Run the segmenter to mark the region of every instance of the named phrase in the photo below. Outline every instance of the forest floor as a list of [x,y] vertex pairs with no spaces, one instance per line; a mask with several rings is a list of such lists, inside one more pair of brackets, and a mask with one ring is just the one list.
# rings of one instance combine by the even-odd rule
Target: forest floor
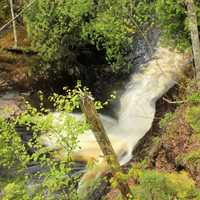
[[32,83],[33,79],[33,77],[31,77],[31,67],[35,65],[36,63],[36,57],[27,53],[22,50],[26,49],[29,45],[29,42],[27,38],[26,33],[23,27],[19,26],[18,29],[17,33],[18,37],[18,46],[15,50],[13,47],[14,42],[13,35],[11,30],[8,30],[0,34],[0,92],[10,89],[21,90],[25,90],[29,89]]

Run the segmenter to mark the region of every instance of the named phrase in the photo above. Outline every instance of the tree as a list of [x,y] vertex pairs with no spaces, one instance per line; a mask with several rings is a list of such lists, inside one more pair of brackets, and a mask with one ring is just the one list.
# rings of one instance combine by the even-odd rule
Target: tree
[[[86,117],[94,134],[102,152],[105,157],[107,164],[112,171],[114,177],[117,173],[122,173],[122,171],[119,163],[117,159],[117,155],[115,153],[111,143],[107,135],[106,134],[105,130],[96,110],[95,106],[89,95],[85,94],[84,93],[81,97],[81,106],[82,110]],[[122,194],[124,199],[128,199],[128,196],[131,192],[129,187],[128,184],[118,180],[118,187]]]
[[199,89],[200,87],[200,44],[198,28],[197,18],[195,5],[194,0],[186,0],[185,2],[187,6],[187,12],[189,24],[189,27],[191,35],[192,46],[194,59],[196,71],[196,78]]
[[[62,123],[54,124],[55,120],[55,116],[41,105],[41,110],[31,107],[28,103],[27,110],[15,119],[10,119],[9,122],[0,117],[0,180],[0,199],[6,199],[26,200],[31,199],[35,200],[38,199],[42,200],[49,199],[59,199],[63,200],[68,199],[73,200],[77,199],[76,187],[79,175],[73,174],[73,163],[71,158],[71,154],[74,149],[77,148],[77,136],[87,130],[87,125],[84,120],[76,120],[74,116],[68,114],[77,106],[78,98],[71,90],[71,93],[65,96],[55,94],[51,98],[58,111],[62,110],[61,115]],[[53,151],[41,144],[42,137],[44,133],[48,133],[54,136],[54,139],[58,141],[60,149]],[[64,157],[62,154],[62,161],[55,160],[50,155],[55,156],[64,149],[65,151]],[[31,138],[23,140],[28,134]],[[26,126],[27,131],[23,130]],[[40,95],[40,99],[42,100],[42,95]],[[64,136],[60,132],[65,133]]]
[[155,6],[156,18],[155,23],[159,25],[161,32],[161,37],[162,41],[165,45],[177,48],[179,50],[184,51],[191,47],[190,42],[190,35],[189,33],[188,26],[186,26],[187,16],[184,1],[182,0],[169,0],[165,1],[161,0],[156,0],[155,2]]
[[119,0],[115,1],[111,0],[107,1],[103,0],[97,1],[86,0],[69,1],[62,0],[58,1],[46,0],[48,1],[38,0],[34,4],[25,15],[26,26],[32,43],[32,47],[37,51],[46,62],[56,62],[63,59],[63,60],[68,62],[67,67],[70,68],[74,68],[78,66],[76,58],[78,53],[77,50],[87,44],[91,45],[99,51],[101,50],[105,52],[107,63],[112,65],[115,70],[127,65],[123,65],[124,57],[127,53],[129,48],[131,48],[133,37],[137,31],[137,29],[132,23],[130,19],[130,12],[132,12],[132,16],[134,17],[138,24],[142,25],[144,21],[151,21],[150,8],[150,3],[146,3],[146,0],[134,1],[134,7],[131,1],[127,0]]
[[17,34],[16,27],[15,18],[13,4],[13,0],[9,0],[11,12],[12,20],[13,29],[14,43],[14,48],[17,48]]

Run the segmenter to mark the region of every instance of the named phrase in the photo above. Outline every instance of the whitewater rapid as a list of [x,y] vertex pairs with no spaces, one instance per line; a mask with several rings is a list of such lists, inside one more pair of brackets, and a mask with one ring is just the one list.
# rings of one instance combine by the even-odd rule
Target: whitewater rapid
[[[173,50],[167,48],[159,47],[156,50],[151,60],[141,66],[139,71],[132,74],[124,92],[120,99],[120,108],[117,114],[117,120],[106,116],[101,115],[102,121],[112,145],[118,156],[118,159],[121,165],[129,161],[132,157],[132,152],[137,143],[148,131],[151,128],[155,113],[155,105],[157,100],[163,95],[175,84],[182,74],[184,63],[183,64],[184,59],[183,55]],[[78,138],[80,148],[74,154],[75,159],[79,160],[89,160],[90,158],[100,160],[102,159],[102,155],[93,133],[89,130]],[[58,140],[52,135],[46,136],[43,139],[43,144],[53,149],[57,144]],[[55,113],[55,118],[59,119],[59,113]],[[64,156],[66,152],[61,152],[60,157]],[[74,115],[79,119],[82,115]]]

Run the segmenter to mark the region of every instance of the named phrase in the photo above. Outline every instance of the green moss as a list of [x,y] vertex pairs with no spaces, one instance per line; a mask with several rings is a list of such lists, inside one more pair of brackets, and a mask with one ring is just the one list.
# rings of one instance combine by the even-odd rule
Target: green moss
[[194,92],[190,95],[188,96],[187,97],[187,101],[189,101],[191,103],[200,103],[200,92],[198,91]]
[[139,184],[134,187],[133,188],[134,199],[141,200],[147,200],[151,199],[162,200],[176,199],[181,200],[188,200],[188,199],[192,200],[200,199],[200,192],[195,186],[195,185],[194,181],[190,178],[188,176],[185,172],[179,173],[181,174],[175,173],[161,173],[156,171],[152,171],[148,170],[144,171],[141,170],[138,174],[138,180]]
[[161,138],[159,137],[154,137],[153,140],[153,146],[158,146],[161,142]]
[[198,150],[194,150],[188,153],[179,155],[176,159],[176,163],[180,165],[185,165],[186,163],[190,163],[194,165],[195,166],[200,165],[200,149],[196,149]]
[[166,113],[162,119],[160,120],[159,124],[160,128],[165,128],[169,122],[170,122],[175,118],[175,114],[171,112],[167,112],[169,113]]
[[189,107],[186,111],[186,119],[189,124],[195,132],[195,133],[200,134],[200,106],[191,106],[193,107]]

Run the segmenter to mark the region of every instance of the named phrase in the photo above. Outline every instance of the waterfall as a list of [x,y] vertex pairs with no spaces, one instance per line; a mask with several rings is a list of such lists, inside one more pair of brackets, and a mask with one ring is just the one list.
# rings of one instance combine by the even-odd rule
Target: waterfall
[[122,135],[124,135],[125,141],[128,147],[127,156],[123,160],[127,161],[131,159],[131,154],[134,148],[137,143],[145,134],[151,127],[154,119],[156,101],[163,95],[176,83],[178,79],[181,75],[183,70],[183,64],[184,60],[182,55],[174,50],[166,48],[158,47],[155,52],[153,58],[143,66],[141,66],[142,69],[138,73],[134,73],[131,77],[130,81],[127,85],[126,90],[120,99],[121,108],[118,114],[118,126],[122,131]]
[[[155,107],[156,101],[170,89],[176,82],[182,72],[183,60],[183,55],[173,50],[167,48],[159,47],[155,50],[153,57],[144,64],[140,66],[140,70],[132,74],[126,88],[124,93],[119,100],[120,102],[120,109],[117,114],[119,119],[117,120],[101,115],[100,116],[109,138],[118,157],[120,164],[123,164],[129,161],[132,157],[132,151],[139,140],[144,136],[147,131],[151,128],[155,113]],[[73,157],[77,160],[88,160],[92,158],[102,160],[102,154],[91,130],[90,130],[79,137],[79,143],[80,149],[75,152]],[[51,148],[55,148],[57,141],[54,135],[42,137],[43,143]],[[65,153],[61,152],[60,157],[64,157]],[[59,119],[59,115],[58,113],[54,116]],[[80,115],[75,114],[76,118],[80,118]]]

